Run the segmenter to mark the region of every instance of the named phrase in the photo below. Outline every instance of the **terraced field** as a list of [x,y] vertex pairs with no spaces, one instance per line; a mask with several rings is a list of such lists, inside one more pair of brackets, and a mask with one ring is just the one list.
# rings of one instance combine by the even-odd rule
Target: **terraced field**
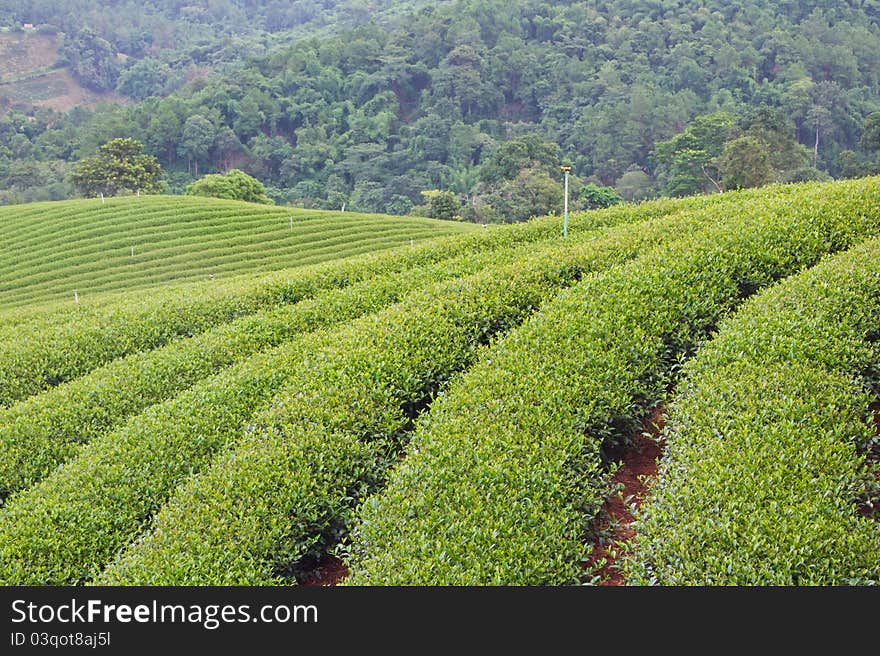
[[407,244],[427,238],[479,229],[472,224],[436,221],[430,219],[296,210],[214,199],[162,196],[147,196],[41,203],[0,208],[0,309],[59,299],[85,299],[104,292],[127,291],[173,282],[229,278],[238,274],[269,271],[337,259]]
[[[154,287],[149,294],[5,310],[0,335],[0,580],[4,584],[288,584],[320,580],[329,562],[349,585],[565,585],[597,581],[599,566],[588,557],[609,536],[595,532],[620,458],[648,414],[661,404],[669,409],[660,469],[618,568],[629,584],[766,584],[861,585],[880,582],[876,408],[880,375],[880,178],[783,186],[720,195],[650,202],[573,216],[567,239],[555,217],[414,243],[372,254],[221,280]],[[186,259],[170,255],[154,263],[172,270]],[[218,247],[217,257],[235,271],[235,258]],[[267,267],[291,267],[265,252]]]

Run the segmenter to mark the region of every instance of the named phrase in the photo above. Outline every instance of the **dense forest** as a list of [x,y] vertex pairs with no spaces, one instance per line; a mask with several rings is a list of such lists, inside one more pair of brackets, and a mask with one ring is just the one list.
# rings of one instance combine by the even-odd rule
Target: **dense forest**
[[[202,174],[239,168],[261,180],[277,203],[398,213],[429,210],[438,190],[455,193],[462,217],[476,221],[517,220],[561,206],[561,163],[571,163],[576,203],[590,200],[582,190],[610,188],[627,200],[663,195],[684,195],[784,181],[860,176],[880,170],[880,0],[731,2],[715,0],[619,0],[551,3],[541,0],[461,0],[449,3],[210,0],[159,0],[137,3],[120,0],[11,0],[0,13],[0,25],[16,28],[25,23],[64,34],[62,57],[85,81],[126,95],[131,102],[62,114],[20,107],[0,118],[0,203],[63,198],[75,193],[68,179],[72,165],[115,137],[139,139],[166,170],[167,190],[178,194]],[[207,74],[184,76],[192,66],[203,66]]]

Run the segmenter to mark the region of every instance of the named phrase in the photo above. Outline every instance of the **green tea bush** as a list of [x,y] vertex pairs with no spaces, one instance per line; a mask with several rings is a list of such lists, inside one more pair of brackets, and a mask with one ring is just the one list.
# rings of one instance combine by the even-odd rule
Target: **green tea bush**
[[346,327],[294,377],[235,449],[222,453],[211,467],[179,489],[154,519],[154,530],[123,553],[98,579],[99,584],[265,584],[295,575],[298,562],[320,553],[344,535],[356,502],[380,484],[404,443],[414,415],[444,389],[449,378],[472,363],[480,344],[516,325],[553,294],[581,276],[622,264],[653,244],[671,241],[718,219],[714,211],[659,218],[548,246],[510,266],[489,268],[482,273],[408,298],[400,305]]
[[666,436],[668,445],[658,480],[636,523],[638,538],[633,556],[626,562],[628,580],[634,584],[693,585],[860,585],[880,583],[880,523],[860,512],[859,505],[877,507],[880,491],[864,457],[867,447],[877,440],[869,405],[876,395],[880,369],[877,329],[880,324],[880,241],[875,240],[837,256],[758,295],[721,326],[717,335],[686,368],[680,394],[670,408]]
[[[623,437],[651,405],[663,398],[670,371],[680,356],[697,346],[718,322],[748,294],[816,263],[826,253],[840,250],[880,232],[880,187],[875,180],[800,187],[795,195],[758,202],[733,194],[718,213],[718,224],[692,234],[573,287],[519,329],[500,340],[434,404],[413,435],[407,455],[391,477],[385,491],[363,502],[351,545],[351,584],[449,585],[454,584],[567,584],[589,578],[582,565],[589,552],[588,526],[605,500],[607,475],[602,462],[602,441]],[[705,512],[699,521],[713,522],[713,513]],[[682,476],[681,487],[688,488],[693,480]],[[675,513],[669,522],[685,521]]]
[[523,256],[516,248],[460,256],[402,273],[380,276],[339,289],[332,289],[295,304],[270,308],[217,327],[190,339],[177,340],[163,348],[134,354],[114,361],[81,377],[0,411],[0,499],[39,480],[72,455],[84,444],[148,406],[162,401],[233,364],[303,333],[347,321],[397,301],[408,291],[429,283],[473,273],[480,270],[490,262],[497,263]]

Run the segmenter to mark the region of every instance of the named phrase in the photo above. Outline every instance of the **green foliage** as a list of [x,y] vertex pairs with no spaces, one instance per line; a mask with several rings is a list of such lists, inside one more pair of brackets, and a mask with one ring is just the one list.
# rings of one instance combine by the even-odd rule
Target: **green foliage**
[[252,421],[252,430],[207,471],[178,490],[154,520],[154,530],[116,560],[98,577],[99,584],[269,584],[279,582],[279,574],[295,574],[299,559],[319,555],[337,541],[352,518],[355,503],[377,487],[396,460],[416,412],[443,390],[453,374],[471,364],[480,345],[521,322],[547,299],[587,270],[602,269],[630,258],[643,240],[603,240],[602,246],[590,242],[588,233],[580,235],[581,244],[562,247],[557,243],[521,249],[513,263],[492,263],[476,274],[409,294],[400,304],[344,327],[315,346],[308,364],[298,368],[267,410]]
[[[311,382],[324,361],[315,357],[330,350],[356,364],[359,354],[376,350],[375,357],[444,378],[430,357],[411,361],[405,349],[398,351],[392,343],[377,351],[383,340],[363,340],[364,331],[355,325],[291,341],[272,351],[248,359],[127,421],[107,434],[95,426],[89,448],[64,450],[62,434],[36,448],[61,449],[56,456],[74,458],[35,486],[10,498],[0,516],[0,531],[10,530],[0,570],[4,579],[85,581],[143,528],[144,522],[177,484],[212,459],[220,448],[254,431],[248,413],[257,411],[288,376]],[[38,416],[73,435],[79,425],[101,415],[101,405],[140,403],[137,390],[163,394],[178,384],[170,379],[192,366],[199,370],[198,358],[203,348],[221,355],[236,343],[246,350],[253,340],[269,339],[274,327],[283,331],[336,322],[386,303],[393,296],[424,283],[484,270],[473,289],[459,279],[437,291],[438,297],[418,292],[390,315],[361,320],[422,346],[427,356],[443,345],[427,327],[442,335],[453,323],[461,337],[488,335],[508,325],[498,317],[518,317],[534,309],[529,295],[577,276],[577,268],[559,259],[556,246],[542,247],[542,266],[530,273],[522,271],[521,259],[534,251],[533,241],[558,237],[558,222],[545,220],[500,231],[482,231],[385,256],[321,267],[298,279],[279,276],[254,281],[258,290],[245,286],[225,290],[244,305],[258,292],[269,299],[293,300],[323,287],[339,286],[382,271],[382,276],[339,292],[320,295],[314,301],[278,310],[278,314],[245,320],[190,344],[181,343],[162,352],[129,360],[135,368],[143,366],[143,375],[132,376],[130,388],[98,391],[101,381],[112,379],[115,365],[94,374],[89,383],[58,388],[58,393],[36,397],[16,423],[20,430],[34,420],[32,437],[41,442]],[[572,228],[572,237],[587,240],[596,227],[663,215],[678,208],[667,203],[650,203],[635,211],[602,211],[583,216]],[[47,530],[30,510],[45,503],[67,510],[55,516],[71,530]],[[308,402],[308,408],[332,412],[334,395],[361,394],[365,387],[336,387],[323,406]],[[447,319],[464,294],[472,300],[458,320]],[[359,462],[352,451],[342,453],[342,471],[350,472]],[[488,307],[484,299],[487,290],[500,286],[509,289]],[[446,299],[425,317],[418,313],[429,298]],[[287,480],[291,495],[299,489],[287,468],[272,470]],[[348,486],[346,477],[336,476],[328,454],[325,470],[332,480]],[[403,389],[421,395],[418,379],[406,376]],[[511,275],[494,276],[495,268],[512,261]],[[455,358],[471,358],[471,347],[463,351],[445,350]],[[151,298],[156,307],[168,311],[169,299]],[[363,362],[363,373],[375,382],[369,362]],[[359,452],[373,457],[382,455],[362,445]],[[546,279],[546,284],[524,285],[528,278]],[[85,407],[88,388],[97,408]],[[264,504],[251,504],[247,512],[258,513]],[[17,446],[27,449],[28,439],[22,434]],[[16,328],[34,320],[23,314]],[[230,579],[242,570],[231,569],[225,574]],[[282,328],[285,314],[294,325]],[[187,299],[204,298],[204,294],[188,294]],[[494,321],[477,319],[494,315]]]
[[141,101],[153,96],[167,95],[167,91],[172,90],[175,77],[170,66],[156,59],[146,58],[135,63],[121,72],[117,82],[116,89],[121,93],[136,100]]
[[658,143],[655,148],[655,156],[659,164],[657,173],[666,181],[665,192],[674,195],[683,195],[755,187],[781,181],[789,182],[830,179],[827,174],[809,171],[807,151],[795,138],[795,125],[778,109],[763,105],[752,111],[737,126],[729,113],[721,112],[696,118],[686,130],[667,141]]
[[460,203],[455,194],[449,191],[433,190],[420,192],[426,203],[426,216],[438,219],[451,220],[460,214]]
[[666,181],[664,191],[671,196],[682,196],[705,192],[717,191],[719,187],[720,175],[716,161],[723,153],[725,145],[734,127],[734,117],[726,112],[717,112],[713,114],[697,117],[684,131],[670,139],[655,144],[655,157],[661,169],[661,177]]
[[615,187],[622,199],[628,202],[636,202],[644,200],[653,196],[656,194],[654,181],[646,172],[640,169],[634,169],[626,172],[615,182]]
[[212,275],[224,279],[240,274],[304,265],[410,243],[437,236],[468,231],[474,227],[424,219],[278,208],[200,197],[141,196],[101,200],[83,200],[0,209],[7,251],[0,262],[0,302],[6,307],[47,300],[72,300],[76,289],[82,302],[100,293],[129,291],[170,282],[203,281]]
[[[586,576],[581,565],[588,552],[583,536],[605,500],[608,472],[602,467],[601,446],[606,439],[624,439],[645,411],[663,398],[671,369],[679,357],[708,336],[712,326],[740,302],[746,293],[817,262],[827,252],[852,245],[880,230],[877,181],[766,190],[745,194],[726,194],[725,202],[702,213],[698,230],[683,216],[678,237],[628,263],[583,280],[522,327],[484,351],[477,365],[456,380],[412,437],[407,457],[394,471],[383,493],[363,504],[352,542],[351,584],[445,585],[468,584],[540,585],[574,583]],[[739,449],[735,458],[749,468],[748,450]],[[714,515],[702,514],[697,521],[708,528]],[[714,487],[723,498],[727,487]]]
[[61,55],[65,57],[70,66],[73,73],[80,81],[85,86],[98,91],[112,90],[115,86],[119,75],[119,66],[115,47],[109,42],[99,36],[90,28],[84,27],[74,35],[66,37],[60,49]]
[[[213,327],[282,302],[295,302],[322,289],[343,286],[381,271],[403,270],[457,254],[496,248],[498,244],[529,242],[560,233],[559,220],[546,219],[503,231],[471,231],[471,227],[449,223],[439,224],[417,220],[413,223],[390,217],[360,217],[362,221],[340,236],[325,212],[299,214],[291,246],[301,256],[306,244],[321,244],[313,258],[302,258],[301,263],[336,259],[340,261],[264,274],[170,286],[146,296],[116,295],[84,299],[76,306],[70,301],[32,310],[6,311],[1,315],[7,332],[0,331],[0,405],[7,405],[55,385],[76,378],[118,357],[162,346],[177,337],[195,335]],[[210,221],[224,215],[235,227],[233,234],[241,235],[242,220],[250,216],[260,223],[269,222],[267,229],[289,234],[287,211],[266,208],[268,219],[262,210],[218,200],[201,218]],[[572,218],[571,233],[672,211],[676,206],[660,201],[645,204],[637,211],[632,209],[597,212]],[[407,244],[416,227],[425,227],[422,237],[435,236],[440,225],[456,233],[471,232],[466,239],[451,238],[412,245],[397,253],[369,254],[397,244]],[[114,201],[134,205],[135,214],[140,218],[152,203],[169,203],[172,218],[180,216],[181,209],[194,200],[159,198]],[[323,225],[338,242],[328,251],[319,229]],[[376,243],[366,238],[361,231],[384,233]],[[281,252],[275,265],[290,263],[290,253]],[[124,287],[137,284],[125,275],[115,283]],[[118,207],[109,202],[103,210],[112,216],[118,214]],[[43,207],[35,206],[25,209],[45,219]],[[247,243],[258,242],[249,231],[240,240]],[[166,265],[173,266],[178,254],[171,250]],[[228,252],[230,244],[224,240],[216,248]],[[67,203],[57,206],[67,212],[77,203]],[[344,214],[344,223],[350,227],[353,214]],[[240,265],[237,254],[231,266],[234,273]],[[344,245],[353,240],[360,244],[353,250]],[[198,232],[193,239],[203,242],[206,235]],[[122,228],[131,230],[123,217]]]
[[564,198],[563,184],[551,177],[544,168],[526,168],[520,170],[514,178],[500,183],[485,195],[485,200],[493,209],[499,220],[507,223],[527,220],[533,217],[561,212]]
[[193,196],[211,197],[255,203],[268,204],[274,204],[273,200],[267,197],[264,185],[258,180],[237,169],[234,169],[225,174],[210,174],[187,186],[186,193]]
[[860,144],[863,149],[870,152],[880,151],[880,111],[871,114],[866,117]]
[[[769,167],[777,177],[806,166],[809,161],[809,155],[806,148],[796,140],[796,125],[780,108],[773,108],[762,105],[751,112],[747,119],[743,121],[742,132],[744,136],[754,138],[766,149]],[[818,164],[814,162],[813,168]]]
[[161,166],[156,158],[143,152],[143,144],[131,138],[119,138],[112,140],[100,147],[97,155],[79,162],[70,175],[70,179],[80,193],[88,198],[100,195],[113,196],[123,191],[151,194],[162,192],[162,184],[161,180],[163,173]]
[[[114,553],[137,536],[145,520],[179,483],[208,463],[224,445],[235,442],[240,435],[254,432],[265,413],[260,411],[280,389],[289,388],[291,381],[313,376],[316,363],[308,360],[334,344],[340,349],[353,349],[354,342],[364,343],[356,321],[342,331],[349,339],[338,337],[339,331],[278,338],[282,345],[239,362],[161,404],[152,406],[114,431],[95,437],[87,449],[65,451],[74,456],[67,465],[7,502],[0,517],[0,534],[6,533],[5,547],[0,547],[0,581],[51,581],[76,585],[93,578]],[[406,274],[379,278],[286,311],[303,332],[334,325],[373,312],[428,283],[482,269],[496,254],[479,253]],[[45,506],[66,509],[57,517],[61,523],[36,521]],[[61,445],[51,439],[47,446],[56,449]],[[248,336],[239,332],[235,338],[247,340]],[[249,322],[251,330],[260,324]]]
[[[32,124],[26,132],[0,130],[0,185],[14,201],[48,196],[48,163],[72,162],[113,137],[129,134],[142,141],[167,171],[176,171],[175,194],[200,175],[238,168],[264,182],[274,199],[307,207],[405,213],[421,202],[421,190],[448,189],[471,201],[462,216],[483,222],[512,215],[489,202],[524,170],[542,169],[555,180],[560,156],[573,164],[573,174],[602,186],[616,185],[635,167],[646,173],[628,199],[661,192],[674,196],[717,191],[722,177],[712,161],[723,153],[715,134],[726,126],[703,117],[732,117],[736,132],[725,139],[751,135],[767,146],[776,180],[808,163],[836,177],[877,169],[860,137],[865,120],[880,104],[874,65],[880,57],[875,17],[868,5],[852,3],[745,3],[734,13],[717,3],[666,3],[660,11],[629,0],[614,0],[589,8],[532,0],[504,4],[457,0],[421,12],[421,2],[374,2],[369,12],[340,3],[281,6],[278,2],[215,2],[209,12],[182,0],[144,3],[110,0],[78,0],[82,13],[47,1],[12,0],[8,15],[38,24],[51,18],[65,34],[76,35],[87,21],[95,35],[126,56],[116,88],[142,102],[46,118],[30,108]],[[763,105],[791,121],[784,138],[809,146],[812,158],[779,139],[781,123],[771,115],[755,118]],[[213,132],[183,128],[196,115],[211,124]],[[31,175],[25,165],[36,163],[43,168]],[[43,149],[44,140],[67,146]],[[661,145],[676,142],[669,153]]]
[[579,204],[586,209],[591,209],[606,208],[623,202],[623,199],[617,191],[612,187],[603,187],[591,183],[582,187],[579,193],[578,198]]
[[[779,182],[784,183],[815,182],[829,181],[832,178],[826,172],[816,169],[811,166],[804,166],[786,172],[779,178]],[[861,177],[857,175],[843,177]]]
[[[150,405],[161,402],[206,378],[255,354],[295,338],[300,334],[345,321],[395,301],[407,290],[427,281],[469,272],[484,261],[475,255],[465,258],[441,260],[438,266],[376,277],[338,289],[331,289],[291,305],[284,303],[221,324],[189,339],[176,340],[164,347],[132,354],[0,412],[0,498],[33,484],[76,453],[80,445],[100,436]],[[495,259],[499,254],[489,251]]]
[[196,114],[187,118],[182,130],[180,143],[177,148],[178,155],[187,159],[188,165],[194,165],[194,174],[198,175],[199,163],[207,157],[214,142],[217,130],[213,123],[203,116]]
[[628,580],[637,584],[684,585],[876,585],[880,580],[877,546],[880,532],[876,517],[859,515],[858,505],[876,510],[880,492],[864,453],[877,438],[868,407],[873,398],[865,391],[876,385],[880,351],[871,339],[880,320],[880,241],[874,239],[762,292],[721,325],[715,338],[685,367],[684,389],[670,409],[665,436],[669,446],[660,479],[640,512],[635,529],[640,537],[628,567]]
[[724,186],[729,189],[738,189],[763,186],[772,182],[775,176],[775,172],[770,163],[770,154],[768,148],[756,137],[748,135],[731,140],[725,144],[723,153],[719,161]]
[[494,150],[480,170],[480,179],[486,183],[496,183],[515,180],[523,169],[532,169],[542,171],[549,176],[557,174],[561,156],[558,145],[545,142],[537,137],[530,136],[515,139],[501,144]]

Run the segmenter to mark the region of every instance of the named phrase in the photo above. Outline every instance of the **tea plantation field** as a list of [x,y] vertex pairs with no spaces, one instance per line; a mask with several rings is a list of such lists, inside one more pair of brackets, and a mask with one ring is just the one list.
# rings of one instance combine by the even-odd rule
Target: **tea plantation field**
[[418,218],[283,208],[216,199],[173,196],[145,196],[69,201],[0,207],[0,309],[37,302],[78,297],[84,299],[104,292],[133,290],[165,283],[227,278],[242,273],[268,271],[326,261],[397,246],[436,236],[478,229],[477,225]]
[[667,416],[662,457],[617,566],[630,585],[866,585],[880,582],[877,394],[880,390],[880,178],[800,184],[616,207],[572,216],[565,239],[560,216],[486,229],[408,218],[294,212],[241,204],[152,198],[87,201],[1,210],[4,309],[0,311],[0,584],[149,585],[284,585],[312,581],[333,558],[346,585],[565,585],[601,582],[591,550],[610,536],[595,529],[611,495],[618,453],[633,441],[644,417],[662,405]]

